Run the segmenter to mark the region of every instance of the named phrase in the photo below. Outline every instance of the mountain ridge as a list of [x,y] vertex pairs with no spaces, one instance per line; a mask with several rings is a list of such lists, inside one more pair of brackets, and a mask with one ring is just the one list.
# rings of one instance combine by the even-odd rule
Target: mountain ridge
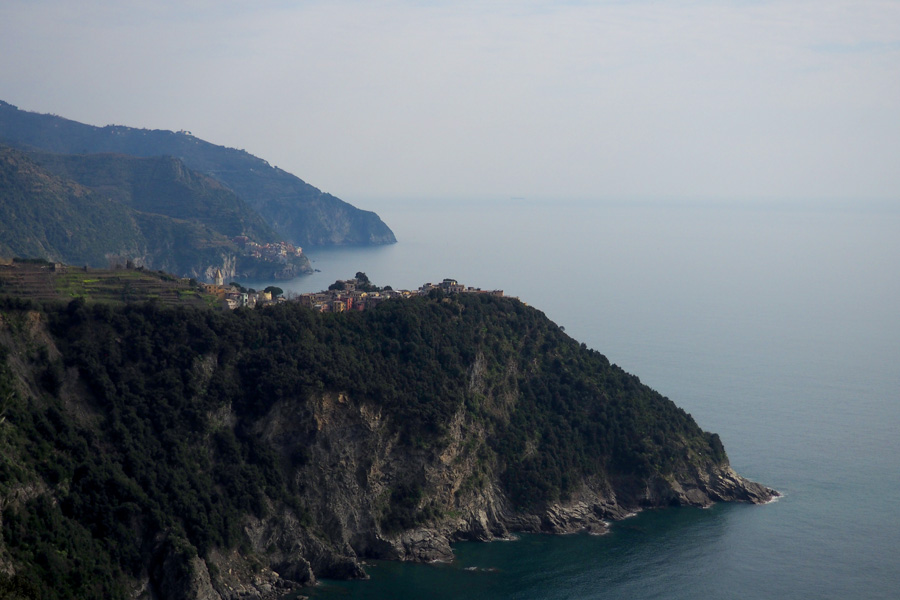
[[217,269],[226,277],[267,278],[289,271],[293,275],[312,271],[306,256],[287,257],[284,262],[265,261],[246,254],[231,238],[246,235],[262,243],[277,241],[278,234],[239,198],[217,181],[188,169],[173,157],[140,158],[116,154],[62,155],[21,151],[0,145],[0,255],[42,258],[57,262],[102,267],[112,263],[131,263],[211,282]]
[[244,151],[216,145],[183,132],[141,129],[117,125],[98,127],[84,124],[57,116],[28,112],[0,100],[0,142],[23,149],[65,154],[115,153],[143,157],[166,155],[178,158],[189,168],[209,176],[225,185],[257,211],[284,239],[298,246],[388,244],[397,242],[393,233],[374,212],[361,210]]

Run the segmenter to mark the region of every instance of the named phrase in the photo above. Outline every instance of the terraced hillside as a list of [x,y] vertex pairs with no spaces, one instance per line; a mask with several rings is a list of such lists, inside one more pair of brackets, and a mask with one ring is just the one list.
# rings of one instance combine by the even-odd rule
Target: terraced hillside
[[89,302],[112,303],[117,304],[141,301],[155,301],[168,306],[205,306],[218,307],[221,303],[215,296],[207,293],[198,285],[190,280],[180,279],[164,273],[137,269],[93,269],[60,265],[43,261],[7,261],[0,262],[0,296],[9,295],[40,302],[57,300],[64,301],[81,298]]

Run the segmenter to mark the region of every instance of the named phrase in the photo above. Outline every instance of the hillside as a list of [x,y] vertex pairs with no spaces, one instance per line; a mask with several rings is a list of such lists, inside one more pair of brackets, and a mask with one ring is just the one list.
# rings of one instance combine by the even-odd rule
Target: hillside
[[574,341],[538,311],[515,300],[476,294],[446,296],[437,292],[428,297],[388,301],[367,312],[319,314],[290,303],[264,309],[221,312],[135,303],[120,308],[103,304],[36,305],[13,298],[0,301],[0,444],[0,503],[3,532],[0,561],[0,590],[23,597],[216,598],[275,597],[322,577],[362,577],[361,558],[431,560],[450,557],[452,540],[490,540],[512,531],[603,531],[606,523],[638,508],[679,504],[703,506],[721,500],[765,502],[776,492],[734,474],[718,436],[702,431],[688,414],[595,352]]
[[0,142],[20,148],[62,154],[114,153],[141,157],[172,156],[183,162],[188,168],[213,178],[226,186],[256,211],[284,239],[302,247],[322,245],[361,244],[388,244],[396,241],[392,232],[375,213],[357,208],[244,151],[215,145],[188,134],[169,131],[139,129],[121,126],[95,127],[55,116],[26,112],[0,100]]
[[211,281],[217,268],[227,277],[266,278],[287,271],[294,275],[311,270],[306,256],[295,256],[283,261],[266,261],[252,256],[232,240],[241,235],[260,243],[276,242],[279,235],[238,197],[213,179],[189,170],[179,161],[169,157],[138,158],[121,155],[59,155],[23,152],[0,145],[0,256],[32,257],[98,268],[129,261],[153,270],[164,270],[182,276]]
[[24,154],[0,145],[0,250],[0,256],[38,257],[56,261],[64,260],[73,264],[105,265],[108,252],[130,256],[137,256],[143,243],[143,237],[131,211],[120,203],[106,201],[88,188],[73,181],[49,173]]
[[244,235],[256,240],[268,242],[280,239],[277,233],[252,209],[240,198],[214,179],[187,168],[180,160],[165,156],[145,158],[111,154],[67,155],[43,153],[30,153],[29,157],[46,170],[60,177],[71,180],[104,194],[108,200],[117,201],[136,211],[164,216],[174,219],[195,221],[207,228],[229,237]]
[[217,296],[210,294],[195,281],[176,278],[163,272],[154,272],[142,268],[90,269],[53,264],[40,260],[17,260],[12,261],[0,260],[0,296],[10,296],[38,302],[54,301],[66,302],[79,297],[90,303],[123,304],[144,301],[152,301],[168,306],[183,306],[206,307],[224,309],[223,303]]

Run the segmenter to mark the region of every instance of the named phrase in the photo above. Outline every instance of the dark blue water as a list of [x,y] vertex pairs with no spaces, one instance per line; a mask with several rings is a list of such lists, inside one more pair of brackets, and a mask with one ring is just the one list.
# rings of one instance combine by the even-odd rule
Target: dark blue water
[[720,505],[708,510],[680,509],[646,512],[617,524],[609,536],[523,536],[519,541],[458,545],[453,565],[375,564],[369,582],[327,582],[314,592],[316,598],[543,598],[900,598],[900,327],[900,211],[886,204],[734,203],[456,202],[380,202],[371,206],[392,226],[400,242],[387,248],[308,251],[319,273],[293,282],[296,291],[313,291],[363,270],[375,283],[410,288],[449,276],[481,288],[501,288],[540,309],[575,338],[595,348],[689,411],[703,428],[719,433],[738,472],[785,492],[783,499],[766,506]]

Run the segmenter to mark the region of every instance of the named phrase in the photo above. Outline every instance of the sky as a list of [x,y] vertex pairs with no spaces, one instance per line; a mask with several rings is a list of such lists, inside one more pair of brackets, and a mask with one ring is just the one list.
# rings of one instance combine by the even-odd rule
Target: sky
[[356,205],[377,198],[775,199],[900,199],[900,0],[826,0],[444,1],[106,0],[4,0],[0,6],[0,98],[25,110],[53,114],[95,125],[115,124],[154,129],[187,130],[210,142],[246,150]]

